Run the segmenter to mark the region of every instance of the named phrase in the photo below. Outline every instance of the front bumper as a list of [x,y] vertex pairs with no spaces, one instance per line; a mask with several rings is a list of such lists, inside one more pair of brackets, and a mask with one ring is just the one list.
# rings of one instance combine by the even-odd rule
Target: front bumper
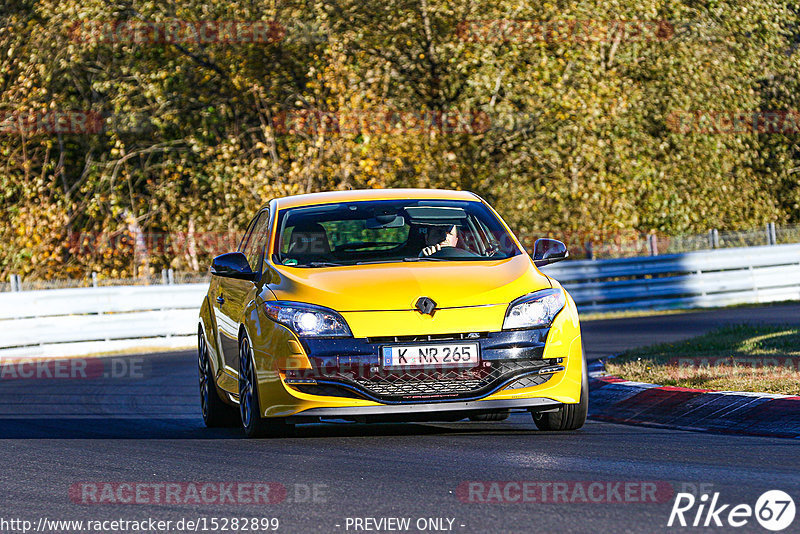
[[[287,386],[306,394],[370,400],[388,405],[433,403],[478,400],[506,387],[519,389],[544,384],[556,373],[564,370],[563,358],[544,358],[544,351],[548,334],[548,329],[490,332],[436,336],[347,339],[306,339],[302,343],[313,369],[288,371],[283,379]],[[395,370],[382,368],[380,356],[382,347],[409,344],[439,345],[450,343],[477,343],[480,347],[480,363],[473,367],[433,367],[411,370]]]
[[[319,413],[316,418],[358,417],[364,415],[371,419],[386,407],[386,415],[424,413],[447,415],[448,411],[468,412],[473,410],[507,409],[503,406],[492,408],[489,403],[496,401],[514,401],[513,408],[541,410],[549,406],[579,402],[583,367],[581,336],[576,310],[570,299],[567,309],[558,315],[549,329],[482,332],[477,339],[470,333],[448,336],[480,343],[482,361],[497,365],[564,366],[564,370],[540,376],[529,369],[508,376],[504,375],[480,391],[456,391],[456,395],[392,399],[366,387],[373,384],[362,382],[335,375],[341,371],[380,369],[380,347],[389,344],[423,344],[448,341],[437,335],[422,335],[415,337],[300,340],[284,327],[275,323],[265,323],[267,327],[255,332],[254,350],[258,372],[260,403],[264,417],[293,417]],[[295,355],[287,354],[286,346],[296,345]],[[315,382],[304,384],[302,378]]]

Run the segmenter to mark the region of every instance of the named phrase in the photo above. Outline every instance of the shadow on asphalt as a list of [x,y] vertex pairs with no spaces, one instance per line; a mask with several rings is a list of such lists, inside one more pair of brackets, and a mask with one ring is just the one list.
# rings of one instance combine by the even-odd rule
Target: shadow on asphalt
[[[185,439],[189,440],[230,439],[244,439],[242,432],[236,428],[205,428],[199,420],[185,419],[151,419],[133,418],[129,419],[80,417],[82,418],[15,418],[0,419],[0,439]],[[515,436],[531,434],[545,435],[556,434],[537,431],[533,424],[528,425],[496,423],[474,423],[465,421],[454,423],[388,423],[356,424],[324,423],[298,425],[291,436],[276,439],[302,439],[350,437],[359,438],[397,436],[429,436],[438,435]]]

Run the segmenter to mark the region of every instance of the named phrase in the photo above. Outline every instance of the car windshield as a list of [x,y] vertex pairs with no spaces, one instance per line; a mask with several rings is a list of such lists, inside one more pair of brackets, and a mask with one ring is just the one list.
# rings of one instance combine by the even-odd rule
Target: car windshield
[[277,241],[273,249],[273,260],[276,264],[301,267],[315,267],[408,261],[472,261],[505,259],[521,253],[514,241],[500,221],[483,203],[476,201],[434,200],[385,200],[347,202],[285,209],[279,212]]

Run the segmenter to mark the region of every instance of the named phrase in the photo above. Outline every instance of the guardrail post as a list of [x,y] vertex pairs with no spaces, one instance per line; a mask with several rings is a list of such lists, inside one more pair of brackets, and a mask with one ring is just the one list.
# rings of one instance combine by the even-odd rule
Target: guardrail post
[[593,246],[592,241],[586,241],[584,245],[585,250],[586,254],[586,258],[589,260],[594,260],[593,250]]
[[92,287],[94,287],[94,288],[98,287],[98,281],[97,274],[96,272],[92,272],[91,275],[92,283]]
[[174,271],[171,267],[167,270],[168,282],[169,285],[173,285],[174,283]]
[[650,256],[655,256],[659,255],[658,248],[657,238],[655,234],[650,234],[647,239],[648,243],[648,248]]
[[711,229],[709,232],[709,244],[710,248],[714,249],[719,248],[719,233],[717,229]]
[[767,243],[772,246],[777,244],[776,227],[775,222],[767,223],[766,232],[767,230]]
[[161,273],[162,277],[162,284],[167,286],[168,282],[167,269],[162,269]]
[[18,292],[22,291],[21,285],[21,281],[19,275],[15,274],[11,274],[10,277],[11,292]]

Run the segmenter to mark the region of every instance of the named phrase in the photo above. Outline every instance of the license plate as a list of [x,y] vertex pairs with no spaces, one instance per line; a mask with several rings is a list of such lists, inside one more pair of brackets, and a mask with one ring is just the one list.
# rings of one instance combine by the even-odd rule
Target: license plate
[[480,360],[479,353],[479,345],[475,343],[462,343],[458,344],[413,345],[403,346],[388,346],[382,347],[382,367],[424,367],[433,366],[437,367],[444,366],[473,366],[478,364]]

